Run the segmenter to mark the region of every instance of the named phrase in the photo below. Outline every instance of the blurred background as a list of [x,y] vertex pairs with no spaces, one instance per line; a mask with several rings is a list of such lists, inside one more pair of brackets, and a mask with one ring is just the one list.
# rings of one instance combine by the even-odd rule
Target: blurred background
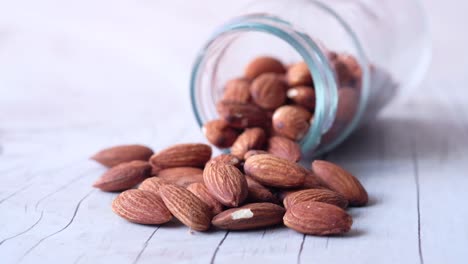
[[[47,136],[49,131],[54,131],[54,139],[66,145],[67,141],[83,140],[83,147],[88,147],[85,139],[92,137],[104,145],[121,144],[123,136],[130,142],[152,142],[165,145],[177,138],[181,141],[202,138],[192,113],[189,97],[189,80],[192,64],[197,52],[213,30],[249,1],[194,1],[120,0],[116,1],[102,0],[63,1],[59,0],[28,1],[24,0],[4,1],[0,1],[0,130],[3,136],[2,141],[8,142],[8,137],[25,137],[33,131],[35,137]],[[428,90],[439,90],[444,93],[459,93],[460,85],[467,82],[466,68],[452,67],[447,62],[455,61],[459,65],[468,65],[468,59],[465,49],[468,45],[468,39],[461,29],[468,3],[452,0],[446,1],[426,0],[422,1],[428,14],[433,40],[433,58],[428,74],[430,81],[424,81],[409,97],[420,97],[430,104],[430,98],[425,98]],[[409,96],[399,99],[388,107],[387,111],[402,101],[407,100]],[[456,96],[461,104],[468,102],[467,98]],[[120,140],[113,142],[114,136]]]

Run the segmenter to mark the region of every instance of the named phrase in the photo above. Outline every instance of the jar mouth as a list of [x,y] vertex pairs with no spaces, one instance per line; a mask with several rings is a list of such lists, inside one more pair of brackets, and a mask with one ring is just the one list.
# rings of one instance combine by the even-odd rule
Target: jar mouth
[[[209,117],[209,112],[217,111],[213,108],[215,104],[214,100],[205,94],[213,83],[213,76],[206,76],[208,60],[213,60],[215,64],[222,56],[225,50],[238,35],[244,32],[259,32],[269,34],[282,40],[291,46],[301,57],[308,66],[314,81],[316,97],[316,103],[313,120],[307,134],[299,143],[304,157],[309,158],[322,154],[336,146],[348,136],[356,126],[362,113],[367,101],[368,85],[368,73],[367,68],[363,66],[363,95],[360,100],[358,112],[355,118],[342,134],[332,142],[319,150],[314,150],[320,143],[322,135],[330,128],[333,123],[337,109],[338,101],[338,87],[335,76],[324,49],[305,33],[296,28],[291,24],[278,17],[263,13],[243,16],[235,18],[217,30],[203,47],[196,58],[191,75],[190,88],[192,106],[197,122],[201,126],[215,116]],[[367,65],[361,46],[358,61],[361,65]],[[210,104],[212,109],[207,109]],[[332,13],[332,9],[326,11]]]

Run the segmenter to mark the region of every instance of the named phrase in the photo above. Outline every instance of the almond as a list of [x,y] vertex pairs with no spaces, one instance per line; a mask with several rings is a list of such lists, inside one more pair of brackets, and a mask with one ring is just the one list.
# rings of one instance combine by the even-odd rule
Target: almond
[[211,147],[205,144],[177,144],[160,151],[156,153],[150,158],[150,162],[153,167],[160,169],[179,167],[198,167],[203,168],[205,164],[211,157],[212,151]]
[[244,160],[245,160],[252,156],[260,154],[268,154],[268,152],[263,150],[251,150],[247,151],[244,155]]
[[203,124],[202,131],[205,136],[209,142],[217,147],[222,148],[227,148],[231,146],[237,138],[239,133],[233,128],[228,125],[228,123],[223,120],[213,120]]
[[299,86],[291,88],[287,91],[287,97],[296,104],[303,107],[308,110],[312,112],[314,111],[316,103],[316,98],[315,91],[312,87],[306,86]]
[[117,146],[109,148],[102,150],[90,158],[108,167],[112,167],[122,163],[128,162],[136,160],[148,161],[151,156],[153,152],[150,148],[142,145],[120,145],[122,146]]
[[303,138],[308,131],[310,125],[310,121],[312,114],[304,108],[299,106],[286,105],[277,109],[274,113],[272,118],[274,131],[279,135],[281,135],[291,139],[297,141]]
[[247,201],[250,202],[262,202],[279,203],[278,199],[276,197],[270,190],[251,178],[250,176],[246,176],[247,183],[248,187],[248,192]]
[[254,79],[260,75],[264,73],[274,73],[281,74],[286,72],[285,68],[281,62],[279,60],[272,57],[264,56],[260,57],[258,57],[253,60],[249,63],[245,69],[245,76],[250,79]]
[[248,192],[247,182],[244,175],[235,166],[220,162],[209,162],[203,172],[203,177],[205,185],[212,195],[221,203],[229,207],[236,207],[242,203],[246,199]]
[[259,128],[251,128],[245,130],[237,139],[234,143],[231,148],[231,154],[241,159],[242,159],[247,151],[253,149],[259,149],[263,147],[266,139],[266,135],[263,129]]
[[347,124],[352,121],[357,111],[359,102],[359,94],[357,90],[352,88],[347,87],[343,87],[338,90],[338,105],[336,114],[336,118],[335,122],[342,122]]
[[227,122],[231,127],[238,128],[242,128],[253,127],[257,126],[262,127],[266,126],[268,123],[268,118],[264,110],[257,106],[253,104],[246,104],[234,102],[225,101],[221,101],[217,103],[217,111],[221,118]]
[[287,209],[298,203],[302,202],[309,201],[321,202],[335,205],[341,208],[346,208],[349,202],[341,195],[337,193],[330,190],[322,189],[308,189],[306,190],[297,191],[287,195],[283,201],[284,207]]
[[304,168],[294,162],[268,154],[258,154],[260,155],[255,155],[246,160],[244,167],[244,171],[255,180],[264,185],[283,188],[298,187],[302,185],[308,173]]
[[191,184],[197,182],[203,182],[203,170],[199,168],[189,167],[180,167],[176,168],[170,168],[162,170],[159,172],[157,177],[165,182],[181,186],[186,187]]
[[309,69],[306,63],[304,62],[300,62],[295,64],[290,67],[289,68],[287,72],[287,79],[289,86],[311,85],[313,85],[313,82],[311,74]]
[[234,230],[241,230],[256,229],[276,225],[282,222],[282,218],[285,212],[284,208],[275,204],[269,203],[254,203],[250,204],[247,204],[241,207],[227,210],[215,216],[212,221],[213,225],[221,229]]
[[319,160],[317,160],[312,163],[312,168],[315,175],[317,175],[328,188],[344,196],[348,201],[350,206],[362,206],[367,204],[368,200],[368,195],[366,191],[357,178],[342,168],[330,162]]
[[220,162],[229,164],[239,168],[241,167],[241,159],[231,154],[221,154],[216,157],[212,158],[209,162]]
[[159,196],[151,192],[137,189],[132,189],[120,193],[114,200],[112,204],[112,209],[116,214],[129,221],[140,224],[162,224],[170,221],[173,217]]
[[99,178],[92,186],[100,189],[104,191],[120,191],[132,188],[132,187],[141,182],[146,178],[150,176],[151,171],[151,167],[148,162],[142,161],[133,161],[131,162],[123,163],[114,167],[110,169]]
[[271,110],[275,109],[284,104],[286,97],[287,86],[277,74],[271,73],[265,73],[255,78],[250,87],[250,92],[254,102],[259,106],[264,109]]
[[150,177],[152,178],[148,178],[141,183],[138,188],[138,189],[151,192],[159,195],[159,190],[162,185],[166,184],[166,182],[160,178],[156,177]]
[[309,188],[318,189],[323,189],[327,187],[324,187],[324,184],[319,177],[318,177],[312,172],[308,170],[308,174],[305,178],[304,184],[300,187],[304,189],[311,189]]
[[169,211],[179,220],[184,224],[194,230],[201,231],[205,231],[209,229],[211,222],[212,214],[208,206],[190,191],[182,187],[169,184],[161,186],[160,191],[161,197]]
[[223,100],[234,102],[243,103],[247,103],[250,101],[251,97],[249,89],[251,83],[247,80],[242,78],[237,78],[239,79],[235,79],[228,81],[225,87],[223,96]]
[[283,218],[284,224],[288,227],[301,233],[313,235],[337,235],[345,233],[349,231],[353,222],[351,216],[347,214],[344,210],[337,206],[325,203],[310,201],[297,203],[287,210]]
[[210,209],[213,214],[214,215],[215,215],[219,213],[223,210],[223,205],[212,196],[206,187],[203,183],[193,183],[186,188],[190,191],[206,204]]
[[352,56],[347,54],[338,54],[336,58],[332,62],[336,74],[339,82],[340,86],[348,86],[356,88],[361,85],[360,84],[362,76],[362,71],[360,66],[356,59]]
[[301,158],[301,151],[300,146],[296,142],[284,137],[278,136],[274,136],[269,138],[268,143],[268,152],[276,156],[295,162],[299,161]]

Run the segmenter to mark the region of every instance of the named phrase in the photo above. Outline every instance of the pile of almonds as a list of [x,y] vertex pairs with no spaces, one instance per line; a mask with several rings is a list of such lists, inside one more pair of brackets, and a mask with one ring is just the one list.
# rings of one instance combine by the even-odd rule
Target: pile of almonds
[[[243,160],[247,151],[252,149],[265,150],[272,154],[294,161],[299,161],[301,153],[298,142],[306,135],[312,123],[316,102],[313,78],[306,63],[301,62],[286,66],[276,58],[265,56],[256,58],[247,65],[244,71],[244,76],[228,81],[225,86],[222,98],[217,104],[218,119],[210,121],[204,124],[203,131],[208,141],[219,148],[231,148],[231,154]],[[361,69],[354,56],[329,52],[328,57],[334,71],[338,86],[338,107],[335,121],[328,133],[324,135],[322,142],[324,144],[331,140],[350,123],[356,112],[359,100],[362,74]]]
[[150,148],[140,145],[123,145],[102,150],[91,158],[110,168],[94,183],[94,187],[111,192],[122,191],[112,203],[112,209],[116,214],[129,221],[140,224],[159,225],[169,222],[174,217],[193,230],[206,231],[212,226],[227,230],[244,230],[262,228],[283,223],[288,227],[304,234],[321,235],[342,234],[350,230],[353,218],[344,210],[349,206],[365,206],[368,200],[367,192],[355,177],[335,164],[325,161],[315,160],[309,170],[296,163],[298,156],[286,156],[287,152],[279,151],[281,155],[274,151],[270,153],[256,149],[256,139],[263,134],[254,128],[246,130],[242,136],[248,145],[238,149],[236,153],[246,152],[242,155],[224,154],[212,158],[212,148],[205,144],[177,144],[155,153]]

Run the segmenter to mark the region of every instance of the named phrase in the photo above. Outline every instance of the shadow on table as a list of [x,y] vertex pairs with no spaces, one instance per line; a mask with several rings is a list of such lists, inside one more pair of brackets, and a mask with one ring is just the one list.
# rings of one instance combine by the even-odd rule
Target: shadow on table
[[445,120],[434,118],[436,120],[412,119],[409,117],[404,119],[390,118],[382,118],[362,127],[357,130],[344,142],[328,155],[334,160],[352,161],[359,160],[371,162],[376,160],[383,161],[396,161],[407,160],[416,154],[419,160],[437,160],[442,161],[446,160],[450,157],[457,156],[464,153],[462,147],[468,145],[468,124],[450,122],[450,120]]

